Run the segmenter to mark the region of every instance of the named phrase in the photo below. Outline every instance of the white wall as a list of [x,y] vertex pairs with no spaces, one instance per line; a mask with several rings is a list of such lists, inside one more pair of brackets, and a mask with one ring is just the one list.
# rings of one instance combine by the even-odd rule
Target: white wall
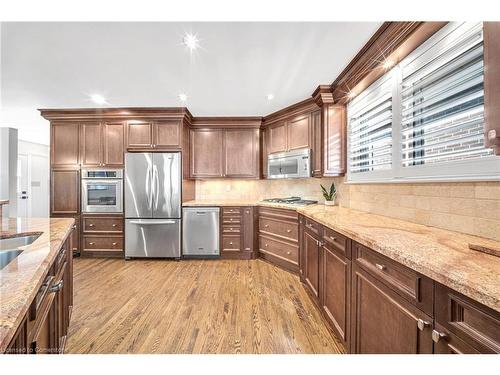
[[4,206],[3,211],[3,217],[16,217],[17,213],[17,175],[18,143],[18,133],[17,129],[2,127],[0,130],[0,199],[9,199],[9,205]]

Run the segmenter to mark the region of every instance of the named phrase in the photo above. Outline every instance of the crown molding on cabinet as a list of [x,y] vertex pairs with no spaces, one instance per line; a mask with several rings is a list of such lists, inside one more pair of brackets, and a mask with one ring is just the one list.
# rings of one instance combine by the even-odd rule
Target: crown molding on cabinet
[[303,113],[310,112],[319,109],[319,108],[312,97],[306,99],[302,101],[291,105],[268,115],[263,118],[262,126],[266,127],[272,124],[294,116],[299,115]]
[[195,117],[189,125],[193,128],[222,128],[226,129],[231,128],[260,128],[262,123],[262,117]]

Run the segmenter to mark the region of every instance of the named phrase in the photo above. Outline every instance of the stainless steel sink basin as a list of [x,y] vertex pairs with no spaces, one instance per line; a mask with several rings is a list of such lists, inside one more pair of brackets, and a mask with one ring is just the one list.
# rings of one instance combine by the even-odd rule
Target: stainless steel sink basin
[[27,236],[22,236],[3,239],[0,240],[0,269],[2,269],[14,259],[21,254],[23,250],[17,249],[20,247],[29,245],[35,241],[40,235],[29,235]]

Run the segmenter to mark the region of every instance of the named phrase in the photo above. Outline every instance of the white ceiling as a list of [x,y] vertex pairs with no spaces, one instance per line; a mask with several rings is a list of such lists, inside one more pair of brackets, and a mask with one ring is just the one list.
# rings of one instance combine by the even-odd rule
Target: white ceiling
[[[308,97],[319,84],[330,84],[382,23],[375,22],[287,23],[105,23],[1,23],[1,88],[2,112],[1,125],[20,128],[20,139],[49,144],[48,123],[39,116],[37,108],[95,107],[88,95],[96,93],[103,95],[109,102],[108,106],[181,106],[178,93],[186,93],[189,97],[186,105],[195,116],[242,116],[265,115]],[[196,33],[202,46],[191,55],[182,42],[184,32]],[[275,99],[269,102],[266,98],[267,93],[274,93]]]

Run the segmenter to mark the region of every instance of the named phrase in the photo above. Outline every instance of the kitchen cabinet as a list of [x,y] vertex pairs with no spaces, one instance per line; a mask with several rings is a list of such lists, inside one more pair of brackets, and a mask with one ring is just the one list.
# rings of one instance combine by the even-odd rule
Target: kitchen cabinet
[[313,177],[323,177],[323,132],[321,118],[321,110],[316,110],[311,115],[311,124],[312,142],[311,169]]
[[324,106],[323,111],[323,132],[324,165],[323,176],[340,176],[345,174],[346,170],[346,136],[347,118],[345,106],[332,104]]
[[79,168],[80,164],[80,156],[79,131],[80,127],[78,123],[52,122],[51,125],[51,166],[61,168]]
[[100,167],[108,167],[123,168],[124,162],[124,124],[121,122],[106,122],[104,123],[86,123],[81,125],[81,166],[85,168]]
[[141,151],[139,150],[150,151],[153,149],[160,151],[169,150],[177,150],[182,148],[182,120],[178,119],[174,119],[170,120],[146,121],[137,120],[127,122],[127,128],[126,139],[127,149],[132,150]]
[[283,152],[287,151],[287,135],[286,122],[284,121],[277,124],[269,126],[266,131],[267,137],[267,143],[266,141],[267,149],[267,154],[270,154],[279,152]]
[[259,129],[192,129],[190,146],[191,174],[191,178],[259,178]]
[[[321,249],[319,273],[320,275],[319,298],[322,311],[330,326],[347,351],[349,350],[350,342],[350,323],[351,261],[346,257],[344,252],[335,245],[335,241],[339,235],[335,233],[335,236],[323,237]],[[328,241],[327,238],[334,238],[335,240]]]
[[258,229],[259,227],[258,248],[259,256],[263,259],[273,264],[295,273],[298,273],[299,263],[298,226],[298,216],[295,210],[273,208],[269,207],[259,207],[259,217]]
[[62,246],[49,268],[47,275],[31,303],[27,312],[13,338],[7,348],[6,353],[13,354],[22,354],[26,353],[37,354],[52,354],[63,353],[70,321],[73,302],[73,260],[69,237]]
[[480,352],[472,346],[447,330],[443,327],[436,323],[433,330],[434,352],[436,354],[480,354]]
[[300,250],[304,252],[304,279],[306,288],[310,293],[316,303],[320,302],[320,257],[321,239],[320,241],[319,225],[307,219],[306,219],[304,232],[303,233],[303,245]]
[[51,214],[78,214],[80,211],[80,198],[79,200],[80,192],[80,174],[79,170],[61,169],[51,169],[51,177],[50,181],[51,189]]
[[86,214],[82,216],[82,255],[93,257],[123,257],[124,251],[124,219],[123,215],[112,215]]
[[238,178],[242,178],[246,177],[255,178],[259,177],[259,129],[248,130],[224,130],[224,153],[225,177]]
[[[351,337],[353,341],[351,347],[352,353],[373,354],[379,353],[392,354],[416,354],[425,353],[429,354],[433,352],[432,329],[432,318],[425,314],[382,283],[358,265],[354,263],[353,267],[352,290],[352,326]],[[419,328],[419,321],[422,328]]]
[[255,233],[254,235],[255,222],[254,207],[222,207],[221,212],[221,258],[228,259],[250,259],[255,257],[254,253]]
[[211,178],[216,177],[220,178],[224,176],[223,165],[223,131],[219,129],[215,130],[213,129],[209,130],[191,130],[190,135],[191,178]]
[[297,149],[306,148],[311,148],[311,116],[308,112],[307,114],[297,116],[287,121],[286,126],[287,136],[286,134],[287,146],[287,150],[289,151]]

